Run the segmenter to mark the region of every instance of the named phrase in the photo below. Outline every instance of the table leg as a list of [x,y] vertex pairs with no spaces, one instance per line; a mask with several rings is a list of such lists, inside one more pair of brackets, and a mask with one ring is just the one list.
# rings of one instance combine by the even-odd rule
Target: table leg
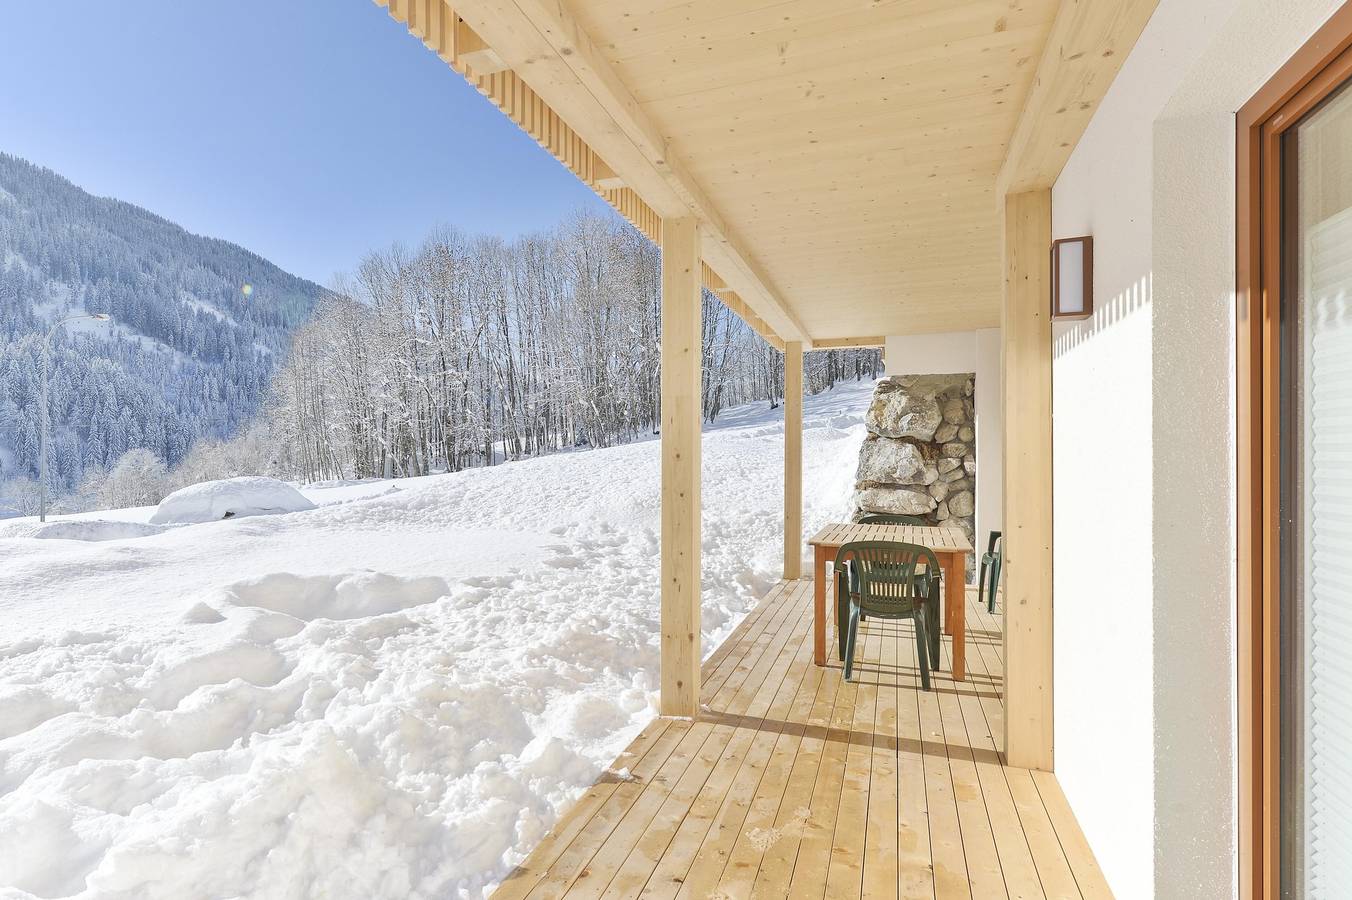
[[813,645],[814,663],[818,666],[826,666],[826,618],[825,599],[826,577],[825,568],[828,557],[828,549],[817,545],[814,549],[814,590]]
[[952,664],[952,676],[955,681],[965,681],[965,554],[960,552],[944,554],[945,603],[952,642],[951,652]]

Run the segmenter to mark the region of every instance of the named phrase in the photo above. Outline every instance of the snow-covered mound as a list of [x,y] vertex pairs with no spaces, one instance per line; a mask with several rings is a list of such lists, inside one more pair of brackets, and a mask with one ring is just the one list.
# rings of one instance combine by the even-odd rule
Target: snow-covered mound
[[145,523],[96,519],[64,519],[44,523],[38,522],[20,522],[0,525],[0,538],[30,538],[97,542],[129,539],[158,534],[164,531],[164,527]]
[[315,509],[315,505],[295,488],[277,479],[257,476],[246,476],[191,485],[174,492],[162,500],[150,518],[151,524],[196,523],[232,518],[303,511]]
[[387,614],[431,602],[450,593],[446,580],[438,577],[407,578],[372,572],[328,576],[299,576],[287,573],[276,573],[236,584],[226,594],[227,601],[236,606],[266,609],[306,621],[319,618],[350,619]]
[[[651,441],[418,479],[303,487],[318,508],[304,515],[257,517],[229,527],[169,527],[133,541],[83,542],[0,538],[0,898],[335,898],[481,898],[491,891],[607,766],[655,713],[660,653],[659,444]],[[704,435],[702,638],[710,653],[777,579],[782,566],[782,412],[761,404],[726,411]],[[804,403],[804,527],[809,533],[847,510],[872,384],[850,383]],[[97,519],[146,522],[148,509],[100,512]]]

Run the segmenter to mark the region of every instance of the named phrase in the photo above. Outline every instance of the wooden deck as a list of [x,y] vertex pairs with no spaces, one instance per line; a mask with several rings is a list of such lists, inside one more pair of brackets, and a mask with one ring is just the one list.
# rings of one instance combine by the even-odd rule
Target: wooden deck
[[968,679],[957,683],[940,671],[930,692],[920,692],[911,624],[869,620],[861,629],[862,661],[854,683],[844,683],[834,650],[826,669],[812,666],[810,581],[781,582],[704,665],[703,713],[697,721],[656,720],[638,736],[603,779],[587,791],[493,897],[886,898],[1099,898],[1112,896],[1053,776],[1002,765],[1000,615],[991,616],[968,595]]

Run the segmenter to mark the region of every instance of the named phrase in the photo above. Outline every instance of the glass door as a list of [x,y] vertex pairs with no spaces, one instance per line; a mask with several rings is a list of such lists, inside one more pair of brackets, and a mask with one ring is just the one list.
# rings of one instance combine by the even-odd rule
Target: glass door
[[1352,898],[1352,89],[1345,83],[1286,131],[1281,140],[1281,314],[1280,663],[1281,894],[1290,898]]

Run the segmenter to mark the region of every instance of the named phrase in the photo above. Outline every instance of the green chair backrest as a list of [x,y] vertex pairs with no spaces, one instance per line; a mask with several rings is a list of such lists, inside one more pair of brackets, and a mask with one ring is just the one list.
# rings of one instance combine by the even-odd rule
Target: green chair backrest
[[926,598],[919,590],[922,585],[927,587],[930,580],[938,577],[940,570],[936,556],[930,548],[920,545],[889,541],[860,541],[843,544],[839,549],[836,558],[839,564],[849,559],[857,584],[860,606],[866,614],[900,616],[911,614],[922,606]]
[[923,518],[918,516],[894,514],[866,514],[858,519],[858,524],[912,525],[919,526],[926,524]]

